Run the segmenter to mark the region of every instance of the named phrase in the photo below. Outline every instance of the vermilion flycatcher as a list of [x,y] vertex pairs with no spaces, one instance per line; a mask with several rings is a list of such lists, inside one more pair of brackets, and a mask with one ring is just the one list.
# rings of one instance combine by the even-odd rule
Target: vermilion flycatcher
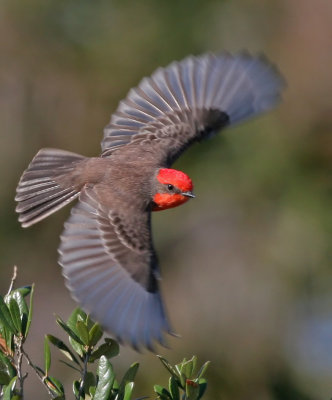
[[51,149],[43,149],[38,152],[22,176],[17,188],[17,210],[22,227],[27,227],[43,219],[77,198],[79,202],[73,208],[61,238],[60,261],[67,284],[74,298],[85,309],[108,331],[116,335],[119,340],[129,342],[137,349],[143,345],[151,349],[155,340],[164,344],[163,332],[172,333],[158,288],[160,277],[158,262],[151,238],[151,211],[162,210],[180,205],[193,196],[191,180],[185,173],[169,168],[185,149],[193,143],[213,135],[223,128],[270,109],[278,102],[284,83],[276,69],[263,58],[242,53],[235,55],[225,54],[217,55],[208,54],[197,57],[189,57],[180,62],[174,62],[165,68],[157,69],[150,78],[143,79],[136,89],[131,89],[125,100],[121,101],[109,124],[105,127],[101,157],[89,158],[66,151]]

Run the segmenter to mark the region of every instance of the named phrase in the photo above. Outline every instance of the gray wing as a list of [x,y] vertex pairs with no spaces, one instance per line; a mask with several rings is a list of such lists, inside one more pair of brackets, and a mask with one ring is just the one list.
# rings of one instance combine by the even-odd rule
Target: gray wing
[[260,56],[251,56],[245,53],[233,55],[224,53],[219,55],[208,54],[197,57],[191,56],[179,62],[174,62],[165,68],[159,68],[148,78],[144,78],[136,88],[130,90],[126,98],[120,103],[109,124],[105,127],[102,145],[103,156],[108,156],[121,147],[130,143],[139,143],[143,145],[152,145],[157,154],[159,149],[160,162],[170,164],[192,143],[214,134],[221,128],[229,124],[234,124],[268,110],[274,106],[279,101],[284,82],[277,70],[267,60]]
[[85,189],[81,194],[79,203],[73,208],[70,218],[66,222],[59,249],[60,261],[67,285],[76,301],[86,310],[103,326],[105,330],[113,334],[122,342],[129,342],[136,350],[142,345],[152,350],[154,340],[164,344],[163,332],[172,333],[165,313],[158,287],[158,268],[156,256],[151,243],[150,230],[150,218],[148,213],[136,213],[134,217],[129,220],[126,216],[102,206],[98,199],[98,193],[92,189]]

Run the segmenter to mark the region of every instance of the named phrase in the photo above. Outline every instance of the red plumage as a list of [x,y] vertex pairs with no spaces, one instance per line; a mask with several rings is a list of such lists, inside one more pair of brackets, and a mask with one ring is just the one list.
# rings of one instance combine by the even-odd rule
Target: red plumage
[[177,187],[182,191],[185,192],[189,192],[193,190],[193,184],[191,179],[184,172],[172,169],[167,168],[163,168],[161,169],[160,169],[157,175],[157,179],[160,183],[165,184],[172,184]]

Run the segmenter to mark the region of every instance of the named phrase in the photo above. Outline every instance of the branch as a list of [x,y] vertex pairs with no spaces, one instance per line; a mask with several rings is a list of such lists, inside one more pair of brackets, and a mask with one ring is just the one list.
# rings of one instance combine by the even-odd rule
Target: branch
[[52,398],[55,398],[56,396],[49,388],[45,382],[45,376],[40,372],[39,368],[35,366],[22,346],[21,351],[22,349],[22,353],[26,360],[28,365],[34,370],[39,379],[45,387],[48,392]]
[[13,269],[13,274],[9,288],[8,293],[7,291],[7,296],[9,295],[13,288],[15,281],[17,277],[17,266],[15,265]]
[[17,351],[17,360],[16,365],[18,380],[20,385],[19,394],[21,399],[25,398],[24,397],[23,391],[24,381],[28,374],[22,375],[22,361],[23,357],[22,338],[20,337],[16,337],[15,339]]
[[81,374],[81,381],[78,394],[77,400],[80,400],[83,393],[84,385],[87,372],[87,368],[88,362],[90,355],[90,351],[89,349],[85,355],[84,361],[84,365]]

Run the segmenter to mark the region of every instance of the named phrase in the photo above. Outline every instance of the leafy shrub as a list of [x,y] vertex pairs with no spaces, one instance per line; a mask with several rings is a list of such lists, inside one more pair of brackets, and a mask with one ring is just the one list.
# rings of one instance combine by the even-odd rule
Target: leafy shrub
[[[121,381],[117,380],[110,360],[119,354],[119,344],[113,339],[105,337],[102,341],[103,331],[99,324],[94,322],[85,312],[76,307],[66,323],[59,316],[55,320],[68,335],[68,345],[61,340],[51,334],[45,335],[44,346],[44,364],[43,368],[34,364],[23,347],[28,336],[32,320],[34,285],[13,289],[17,271],[16,267],[8,292],[5,296],[0,296],[0,395],[3,400],[18,400],[23,399],[24,391],[24,382],[28,375],[23,373],[22,361],[25,360],[48,392],[51,399],[65,399],[64,387],[60,380],[50,375],[51,361],[50,343],[55,347],[68,359],[62,363],[77,372],[78,376],[74,381],[72,386],[75,399],[112,400],[131,400],[135,378],[139,367],[139,363],[134,363],[128,368]],[[203,377],[208,365],[207,361],[196,373],[197,361],[197,356],[173,366],[164,358],[157,356],[170,374],[168,388],[158,385],[154,385],[154,392],[159,400],[197,400],[201,399],[206,389],[207,382]],[[90,366],[97,365],[96,371],[92,373]],[[139,400],[149,398],[142,396]]]

